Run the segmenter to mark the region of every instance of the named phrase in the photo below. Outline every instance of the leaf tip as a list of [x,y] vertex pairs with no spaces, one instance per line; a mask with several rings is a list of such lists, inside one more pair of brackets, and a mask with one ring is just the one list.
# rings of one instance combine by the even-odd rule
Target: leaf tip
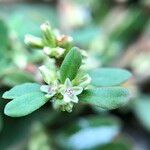
[[13,117],[11,109],[9,106],[9,102],[8,105],[7,103],[4,109],[4,114],[8,116]]
[[2,98],[7,99],[8,99],[8,91],[7,91],[3,93]]

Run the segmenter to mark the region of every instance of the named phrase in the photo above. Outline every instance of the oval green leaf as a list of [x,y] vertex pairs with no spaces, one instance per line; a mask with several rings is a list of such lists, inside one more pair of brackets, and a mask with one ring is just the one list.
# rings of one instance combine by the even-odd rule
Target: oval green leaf
[[90,77],[91,75],[92,80],[91,84],[95,86],[112,86],[119,85],[123,83],[129,79],[132,75],[129,71],[123,69],[115,68],[99,68],[101,69],[97,69],[90,71],[89,72]]
[[42,106],[46,103],[48,99],[46,99],[45,95],[43,93],[39,92],[31,92],[33,93],[29,93],[16,98],[8,103],[5,107],[4,112],[7,115],[13,117],[19,117],[27,115],[31,113],[36,110]]
[[36,83],[26,83],[24,84],[18,85],[14,87],[8,91],[5,92],[2,97],[6,99],[13,99],[23,95],[26,94],[34,92],[36,92],[40,91],[40,85]]
[[68,78],[71,80],[73,80],[76,76],[79,68],[81,64],[82,58],[82,57],[78,49],[79,48],[73,47],[68,53],[65,58],[61,66],[60,71],[60,79],[63,84],[67,77]]
[[80,98],[80,102],[88,103],[89,104],[98,106],[104,109],[115,109],[124,105],[129,101],[129,92],[126,88],[120,87],[104,87],[106,88],[102,87],[104,88],[91,89],[87,90],[81,95],[80,94],[79,100]]

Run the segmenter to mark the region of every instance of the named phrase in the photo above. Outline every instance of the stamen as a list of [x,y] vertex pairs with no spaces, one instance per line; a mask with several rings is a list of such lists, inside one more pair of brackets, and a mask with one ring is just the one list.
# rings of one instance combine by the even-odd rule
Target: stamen
[[52,92],[52,88],[50,86],[48,89],[48,93],[51,93]]
[[69,88],[64,91],[66,92],[68,96],[73,96],[73,89]]
[[52,87],[49,87],[48,90],[49,95],[50,94],[54,92],[55,92],[56,88]]

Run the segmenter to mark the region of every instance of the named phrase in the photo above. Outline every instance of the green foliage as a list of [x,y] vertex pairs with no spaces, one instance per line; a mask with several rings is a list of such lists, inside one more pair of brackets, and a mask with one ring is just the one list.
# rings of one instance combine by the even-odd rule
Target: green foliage
[[80,97],[80,101],[86,103],[98,106],[105,109],[114,109],[120,107],[124,105],[128,102],[129,98],[129,92],[126,88],[120,87],[101,87],[103,88],[90,89],[83,92]]
[[[8,99],[14,99],[6,105],[4,111],[5,114],[12,117],[19,117],[27,115],[31,113],[36,110],[42,106],[49,100],[51,100],[53,108],[63,111],[72,112],[73,107],[74,103],[83,102],[93,105],[99,106],[100,108],[109,109],[114,109],[122,106],[128,102],[129,97],[129,93],[127,89],[122,87],[106,87],[107,86],[113,86],[118,85],[124,82],[131,77],[131,73],[127,71],[122,69],[110,68],[103,68],[90,71],[88,76],[86,69],[80,68],[81,64],[85,63],[88,56],[86,52],[76,47],[68,48],[68,44],[70,45],[72,42],[72,37],[65,35],[57,35],[52,29],[49,23],[47,22],[41,25],[41,30],[43,34],[43,38],[35,37],[37,36],[27,35],[25,38],[25,43],[29,46],[37,45],[41,44],[41,40],[44,43],[43,48],[43,52],[48,56],[49,62],[52,61],[55,63],[50,63],[46,65],[42,65],[39,69],[43,79],[47,85],[41,85],[34,83],[27,83],[20,85],[16,86],[3,94],[3,98]],[[3,82],[9,85],[15,84],[18,82],[24,83],[26,79],[32,81],[32,76],[27,76],[30,74],[24,74],[23,71],[18,74],[15,72],[8,77],[4,77]],[[98,88],[100,86],[104,86],[104,87]],[[91,83],[91,77],[92,79],[92,84]],[[96,87],[90,85],[95,85]]]
[[65,58],[60,68],[60,79],[63,84],[67,77],[68,78],[71,80],[73,80],[76,76],[79,68],[81,64],[82,58],[80,53],[78,49],[79,48],[73,47],[68,53]]
[[49,109],[40,109],[28,116],[19,118],[12,118],[5,116],[3,116],[3,123],[4,125],[2,130],[0,133],[0,149],[4,150],[11,149],[13,148],[11,147],[15,147],[15,150],[18,150],[26,148],[27,142],[31,136],[30,137],[30,133],[35,126],[36,123],[39,122],[43,124],[49,123],[50,125],[50,120],[55,116],[53,116],[55,112],[53,112]]
[[[57,138],[61,148],[62,148],[63,146],[64,150],[68,149],[67,150],[71,149],[73,150],[80,149],[78,150],[90,149],[95,150],[95,147],[99,147],[105,144],[112,142],[115,137],[119,134],[120,128],[120,121],[116,118],[112,116],[108,116],[104,115],[105,116],[91,116],[79,119],[80,120],[75,121],[71,124],[65,128],[63,128],[63,132],[59,134],[58,138]],[[99,138],[96,137],[98,136]],[[87,140],[84,139],[86,138]]]
[[112,86],[119,85],[128,80],[132,75],[129,71],[123,69],[115,68],[99,68],[101,69],[97,69],[89,71],[89,75],[90,75],[92,79],[92,83],[90,83],[96,86]]
[[138,100],[135,101],[133,107],[134,105],[134,111],[137,117],[140,121],[143,126],[148,130],[150,131],[150,96],[146,95],[145,96],[141,96]]
[[[121,24],[114,29],[110,36],[111,39],[118,41],[131,42],[130,39],[134,39],[139,32],[143,29],[147,22],[147,20],[149,17],[148,15],[144,15],[146,14],[142,11],[136,8],[130,8],[127,13],[124,19],[125,21],[126,19],[126,23],[122,22],[121,23]],[[129,37],[131,38],[128,38]]]
[[9,116],[14,117],[19,117],[27,115],[31,113],[39,108],[44,105],[47,101],[46,97],[45,96],[42,92],[32,92],[25,94],[15,98],[5,106],[4,113]]
[[7,99],[11,99],[16,98],[29,93],[36,92],[40,92],[40,85],[36,83],[26,83],[24,84],[18,85],[14,87],[8,91],[7,91],[3,94],[3,98]]
[[[127,0],[122,1],[116,0],[112,1],[108,0],[82,0],[58,1],[52,0],[46,3],[42,1],[35,3],[29,2],[11,4],[8,10],[8,4],[0,4],[0,14],[6,22],[0,19],[0,95],[10,88],[10,90],[4,94],[0,102],[0,150],[14,149],[17,150],[23,149],[34,150],[42,149],[47,150],[53,149],[70,150],[130,150],[137,148],[146,148],[149,143],[147,134],[150,130],[149,96],[135,99],[135,103],[131,103],[118,110],[108,111],[108,110],[120,107],[127,103],[129,99],[134,97],[141,89],[143,94],[149,92],[149,70],[145,69],[149,66],[145,61],[145,54],[148,62],[149,50],[148,38],[149,30],[142,31],[147,24],[149,17],[149,0],[137,0],[139,1]],[[81,50],[82,60],[82,64],[79,70],[74,75],[74,69],[70,68],[71,63],[76,66],[76,62],[70,61],[64,72],[65,76],[69,77],[72,85],[65,89],[64,82],[60,81],[61,77],[60,71],[63,60],[65,60],[74,44],[80,46],[87,51]],[[52,27],[57,27],[60,25],[61,31],[64,31],[73,37],[73,41],[70,36],[62,35],[57,29],[43,30],[39,30],[40,24],[46,20],[50,21]],[[72,96],[72,88],[78,89],[83,88],[81,95],[75,95],[77,91],[73,91],[74,98],[70,100],[79,100],[79,103],[70,102],[65,104],[64,97],[68,96],[66,90]],[[126,82],[131,76],[129,72],[125,70],[117,68],[102,68],[105,66],[117,66],[131,69],[135,75],[132,79]],[[43,73],[48,80],[44,80],[44,76],[40,76],[36,68],[42,65],[48,67],[48,71]],[[25,48],[24,44],[21,44],[26,34],[34,34],[32,38],[28,37],[29,45]],[[56,108],[60,111],[72,111],[72,113],[65,113],[54,111],[51,107]],[[32,113],[36,108],[41,107],[44,101],[48,102],[45,106]],[[123,135],[128,136],[126,141],[122,136],[121,123],[123,123]],[[134,142],[135,147],[131,147],[131,142],[136,141],[135,139],[141,139],[138,143]],[[23,116],[29,114],[28,116],[19,118],[10,118],[7,115],[14,117]],[[128,89],[134,90],[130,95]],[[141,127],[139,123],[143,124],[143,129],[139,130]],[[120,86],[124,83],[125,88],[115,86]],[[112,117],[111,114],[113,114],[119,117]],[[95,71],[90,69],[95,67]],[[26,83],[28,82],[38,82],[36,83]],[[45,90],[40,90],[45,86]],[[3,113],[4,107],[6,115]],[[72,81],[70,77],[74,76]],[[60,23],[57,22],[59,17]],[[65,93],[61,92],[62,88]],[[121,118],[122,122],[117,118]],[[33,40],[30,44],[30,39]],[[50,60],[52,63],[47,62]]]
[[41,29],[43,34],[43,42],[44,42],[46,46],[55,47],[56,47],[56,42],[55,35],[52,30],[49,24],[49,22],[48,22],[43,25],[41,25]]
[[[100,22],[104,20],[107,15],[107,14],[113,5],[112,1],[107,0],[103,0],[99,1],[100,0],[94,0],[96,1],[89,0],[91,8],[91,9],[93,16],[93,21],[98,22]],[[99,13],[100,11],[101,9],[101,13]]]

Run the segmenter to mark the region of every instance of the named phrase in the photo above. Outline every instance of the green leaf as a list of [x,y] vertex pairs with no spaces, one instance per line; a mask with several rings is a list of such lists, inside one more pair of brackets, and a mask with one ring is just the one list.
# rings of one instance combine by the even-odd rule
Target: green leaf
[[141,95],[143,96],[139,97],[139,99],[135,100],[134,105],[134,112],[136,116],[139,120],[142,125],[148,130],[150,131],[150,108],[149,110],[150,106],[150,95]]
[[129,98],[129,92],[126,88],[120,87],[104,87],[106,88],[102,87],[104,88],[91,89],[87,90],[81,95],[80,96],[79,98],[81,102],[89,103],[89,104],[98,106],[104,109],[115,109],[122,106],[128,102]]
[[24,84],[18,85],[14,87],[8,91],[5,92],[2,97],[6,99],[11,99],[16,98],[25,94],[31,93],[34,92],[38,92],[39,91],[40,93],[40,85],[35,83],[26,83]]
[[31,113],[36,110],[42,106],[46,103],[48,99],[47,100],[44,94],[45,93],[39,92],[31,92],[33,93],[28,93],[16,98],[8,103],[5,107],[4,112],[7,115],[13,117],[19,117],[27,115]]
[[99,68],[101,69],[97,69],[90,71],[89,70],[89,75],[90,75],[92,79],[92,83],[90,84],[97,86],[110,86],[119,85],[124,82],[128,80],[132,75],[129,71],[123,69],[115,68]]
[[[57,139],[60,144],[61,144],[61,148],[67,150],[95,150],[95,147],[112,142],[119,134],[120,130],[120,121],[119,119],[113,116],[101,115],[95,116],[97,115],[93,116],[92,116],[81,118],[78,120],[73,120],[75,121],[68,125],[70,126],[65,126],[59,134]],[[86,140],[85,142],[85,138],[86,136]],[[62,117],[61,120],[62,122]],[[99,138],[96,137],[98,136]]]
[[79,48],[73,47],[68,53],[65,58],[61,66],[60,71],[60,79],[63,84],[67,77],[68,78],[71,80],[73,80],[76,76],[79,68],[81,64],[82,58],[82,57],[78,49]]

